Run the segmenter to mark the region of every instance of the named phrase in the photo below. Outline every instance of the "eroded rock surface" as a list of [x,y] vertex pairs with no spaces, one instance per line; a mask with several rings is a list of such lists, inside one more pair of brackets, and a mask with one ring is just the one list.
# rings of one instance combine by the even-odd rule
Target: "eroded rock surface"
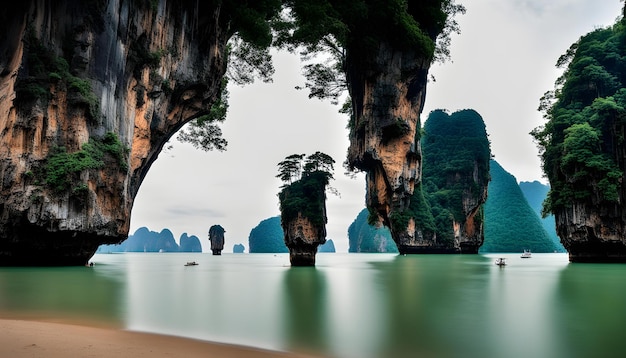
[[353,102],[354,121],[350,135],[351,144],[348,150],[348,162],[353,167],[366,172],[367,190],[366,198],[367,206],[377,214],[384,225],[390,228],[394,241],[399,244],[407,240],[412,234],[410,227],[396,227],[390,219],[393,213],[401,213],[408,208],[415,184],[421,180],[421,151],[419,138],[420,116],[424,104],[428,69],[431,61],[419,52],[394,49],[391,45],[383,42],[378,46],[378,54],[370,71],[348,71],[348,81]]
[[308,218],[299,213],[297,217],[286,222],[282,222],[285,243],[289,250],[290,256],[290,261],[292,266],[314,266],[316,261],[316,254],[319,246],[326,242],[326,234],[325,225],[316,225]]
[[[0,107],[0,265],[74,265],[86,263],[100,244],[120,242],[127,237],[133,200],[148,170],[169,137],[186,122],[207,112],[218,95],[225,68],[224,52],[228,34],[220,27],[220,10],[205,2],[169,1],[152,2],[59,0],[55,1],[22,1],[0,24]],[[96,148],[109,133],[121,143],[121,150],[103,150],[99,158],[84,148],[90,140]],[[82,170],[74,171],[71,166],[84,159]]]

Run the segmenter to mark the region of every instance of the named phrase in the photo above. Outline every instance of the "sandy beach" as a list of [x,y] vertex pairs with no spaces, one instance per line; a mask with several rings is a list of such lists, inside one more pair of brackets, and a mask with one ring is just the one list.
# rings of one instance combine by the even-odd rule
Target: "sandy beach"
[[269,351],[247,347],[216,343],[163,335],[127,331],[115,328],[96,327],[53,322],[6,319],[0,319],[0,357],[12,357],[16,358],[27,357],[63,358],[70,357],[111,357],[120,358],[131,357],[135,358],[148,357],[152,358],[169,357],[226,357],[249,358],[280,357],[312,357],[307,355],[284,352]]

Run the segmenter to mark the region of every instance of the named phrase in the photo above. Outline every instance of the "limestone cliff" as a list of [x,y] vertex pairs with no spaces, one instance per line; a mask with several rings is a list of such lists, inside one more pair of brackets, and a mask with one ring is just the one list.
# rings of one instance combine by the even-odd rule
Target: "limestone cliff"
[[290,253],[290,261],[293,266],[314,266],[316,254],[320,245],[326,244],[326,228],[327,218],[325,189],[332,175],[328,172],[318,170],[311,172],[306,171],[302,178],[283,187],[279,194],[281,217],[281,225],[284,235],[284,241]]
[[357,65],[352,64],[352,59],[348,56],[348,84],[352,100],[354,122],[351,127],[348,160],[350,166],[366,172],[367,189],[366,198],[368,208],[378,215],[383,224],[389,227],[395,242],[400,245],[412,235],[410,228],[406,226],[398,227],[390,218],[392,214],[404,212],[409,206],[415,183],[421,180],[421,155],[419,131],[420,125],[420,116],[424,103],[428,70],[432,59],[420,52],[396,49],[389,43],[381,42],[372,64],[366,70]]
[[548,91],[541,99],[540,109],[544,112],[546,123],[532,132],[541,154],[544,173],[550,182],[550,190],[544,203],[543,214],[554,214],[557,233],[572,262],[626,262],[626,212],[623,207],[626,197],[626,146],[624,141],[626,104],[626,74],[624,70],[626,49],[623,45],[626,32],[626,20],[620,15],[614,25],[596,29],[580,37],[558,61],[558,66],[566,67],[561,77],[557,80],[553,91]]
[[13,12],[5,12],[0,25],[0,114],[0,265],[33,265],[84,264],[100,244],[120,242],[127,237],[133,200],[148,170],[169,137],[186,122],[207,112],[218,95],[225,68],[224,50],[228,35],[219,8],[211,3],[191,1],[135,1],[113,0],[76,1],[68,0],[27,0],[13,6]]

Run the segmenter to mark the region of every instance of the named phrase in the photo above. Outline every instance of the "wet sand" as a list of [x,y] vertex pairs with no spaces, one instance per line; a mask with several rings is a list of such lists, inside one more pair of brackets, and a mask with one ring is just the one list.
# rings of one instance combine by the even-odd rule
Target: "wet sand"
[[75,324],[53,322],[9,319],[0,319],[0,357],[38,357],[55,358],[78,357],[110,357],[121,358],[130,357],[135,358],[148,357],[152,358],[169,357],[225,357],[249,358],[282,357],[313,357],[301,354],[271,351],[247,347],[209,342],[178,337],[128,331],[116,328],[87,326]]

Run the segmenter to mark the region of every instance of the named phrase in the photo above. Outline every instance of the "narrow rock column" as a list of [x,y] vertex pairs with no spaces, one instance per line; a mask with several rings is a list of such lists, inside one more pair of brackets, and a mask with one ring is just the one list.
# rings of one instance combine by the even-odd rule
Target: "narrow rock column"
[[350,134],[350,146],[348,150],[348,163],[350,167],[366,172],[367,188],[366,200],[368,208],[378,216],[382,223],[389,228],[396,244],[400,246],[413,239],[413,231],[408,227],[397,227],[392,220],[393,214],[401,215],[408,208],[415,184],[421,181],[421,167],[422,155],[420,145],[420,115],[424,104],[428,70],[432,59],[414,51],[400,50],[387,43],[380,42],[377,55],[369,66],[374,70],[366,71],[348,57],[348,82],[353,105],[354,121]]
[[225,231],[223,227],[219,225],[212,225],[209,230],[209,240],[211,243],[211,248],[213,255],[221,255],[221,251],[222,251],[224,247],[225,237],[224,235]]

